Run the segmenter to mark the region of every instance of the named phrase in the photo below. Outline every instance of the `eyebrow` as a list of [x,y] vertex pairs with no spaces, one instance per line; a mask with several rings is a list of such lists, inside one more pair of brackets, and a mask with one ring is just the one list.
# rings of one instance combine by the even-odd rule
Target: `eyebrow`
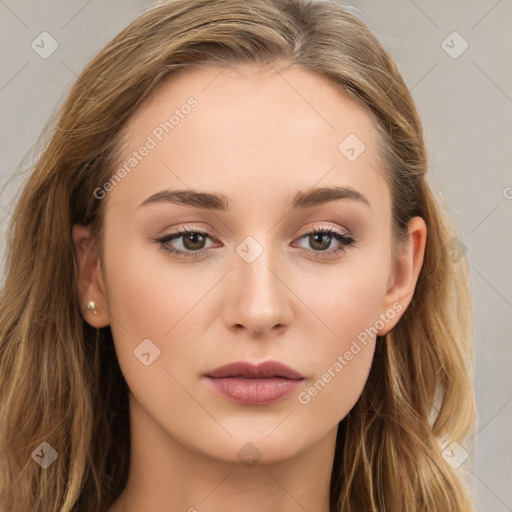
[[[230,202],[228,197],[221,193],[216,193],[202,192],[190,189],[188,190],[175,190],[167,189],[155,193],[143,201],[138,208],[157,203],[170,203],[174,204],[194,207],[202,209],[224,211],[230,211]],[[295,209],[299,208],[304,209],[338,200],[354,200],[366,205],[371,208],[370,203],[366,196],[352,187],[344,186],[334,186],[330,187],[313,188],[303,192],[301,191],[297,192],[290,202],[290,208]]]

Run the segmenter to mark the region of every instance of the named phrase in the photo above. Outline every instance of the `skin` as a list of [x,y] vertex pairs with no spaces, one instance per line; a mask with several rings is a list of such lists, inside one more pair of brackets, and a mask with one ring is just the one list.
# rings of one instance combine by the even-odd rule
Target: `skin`
[[[281,72],[248,65],[238,71],[209,68],[183,71],[159,86],[127,123],[124,153],[126,160],[171,113],[193,95],[199,104],[106,195],[105,252],[98,255],[90,241],[88,227],[74,225],[73,237],[79,256],[79,284],[85,320],[95,327],[111,326],[118,360],[130,390],[131,455],[129,483],[110,511],[224,511],[327,512],[337,426],[359,399],[368,376],[376,341],[373,333],[359,352],[307,404],[299,403],[298,394],[307,390],[349,349],[358,335],[398,304],[401,310],[376,330],[381,337],[394,327],[410,302],[423,260],[427,229],[421,217],[409,220],[409,245],[394,262],[391,241],[391,199],[389,189],[379,171],[383,166],[376,152],[376,131],[372,117],[349,97],[337,91],[321,78],[294,67]],[[306,377],[297,392],[271,405],[240,405],[212,392],[201,374],[237,359],[257,362],[269,359],[282,361]],[[179,188],[222,193],[230,198],[231,211],[220,212],[167,203],[137,207],[156,191]],[[371,207],[354,200],[338,200],[300,210],[291,210],[287,202],[296,192],[330,185],[351,186],[367,196]],[[202,245],[183,236],[168,244],[190,252],[203,248],[208,252],[197,258],[183,259],[165,252],[154,239],[186,226],[210,233]],[[325,254],[341,245],[335,239],[323,250],[304,231],[325,226],[352,234],[358,246],[348,246],[344,252]],[[352,162],[337,147],[348,134],[356,134],[367,148]],[[148,337],[160,349],[160,356],[146,367],[133,352]],[[235,251],[247,236],[252,236],[264,251],[250,264]],[[256,461],[250,464],[238,454],[245,445]],[[97,302],[97,315],[84,309],[89,300]]]

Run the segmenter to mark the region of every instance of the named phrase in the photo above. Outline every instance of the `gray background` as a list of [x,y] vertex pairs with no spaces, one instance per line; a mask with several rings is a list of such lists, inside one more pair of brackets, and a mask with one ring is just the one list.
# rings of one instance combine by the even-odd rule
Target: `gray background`
[[[477,364],[475,386],[479,408],[478,457],[475,462],[476,501],[478,510],[485,512],[512,512],[512,438],[512,381],[510,377],[512,354],[510,330],[512,309],[512,174],[510,166],[512,159],[512,79],[510,53],[512,46],[512,0],[455,1],[395,0],[384,2],[368,0],[351,2],[352,8],[377,34],[396,59],[417,103],[425,125],[432,165],[429,180],[458,226],[460,240],[470,262]],[[79,1],[0,0],[0,109],[0,181],[2,186],[15,170],[36,140],[50,114],[63,99],[80,70],[109,40],[151,3],[143,0]],[[19,180],[14,179],[0,198],[1,248],[3,255],[5,229]],[[45,30],[58,42],[58,49],[45,60],[31,48],[32,41]],[[466,41],[469,47],[461,53]]]

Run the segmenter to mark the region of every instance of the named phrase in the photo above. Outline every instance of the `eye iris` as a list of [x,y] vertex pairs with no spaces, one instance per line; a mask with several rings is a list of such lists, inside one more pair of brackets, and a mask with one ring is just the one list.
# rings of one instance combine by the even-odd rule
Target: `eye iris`
[[[190,232],[192,233],[187,233],[183,235],[182,234],[184,246],[188,249],[192,250],[196,249],[200,249],[204,248],[200,244],[204,244],[205,238],[202,234],[194,232]],[[185,242],[189,241],[190,239],[192,242],[192,246],[191,246]],[[199,243],[199,247],[195,245]]]
[[[328,248],[330,244],[331,239],[331,235],[324,233],[318,233],[309,236],[310,242],[312,241],[311,246],[319,250],[323,250]],[[316,244],[318,239],[319,239],[320,247],[315,247],[315,243]]]

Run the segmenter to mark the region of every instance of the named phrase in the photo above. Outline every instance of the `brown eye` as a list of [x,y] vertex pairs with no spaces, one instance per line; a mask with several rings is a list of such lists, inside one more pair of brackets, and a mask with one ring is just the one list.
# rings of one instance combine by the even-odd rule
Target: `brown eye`
[[[184,229],[164,236],[156,240],[160,244],[161,248],[170,253],[182,257],[196,257],[201,255],[209,250],[205,247],[205,243],[208,238],[211,238],[208,233],[196,230],[188,230]],[[181,239],[182,248],[176,248],[171,243]]]
[[180,235],[183,239],[183,244],[187,250],[198,250],[203,249],[204,244],[206,240],[205,236],[201,233],[195,232],[191,232],[184,235]]
[[317,234],[308,235],[310,246],[316,250],[324,251],[329,248],[332,240],[332,236],[324,233],[315,233]]
[[[307,251],[314,254],[312,255],[319,258],[332,256],[344,251],[346,247],[355,245],[356,241],[351,235],[340,232],[332,228],[319,228],[308,230],[301,240],[306,239],[309,246],[312,250]],[[329,249],[334,239],[337,243],[339,248]]]

